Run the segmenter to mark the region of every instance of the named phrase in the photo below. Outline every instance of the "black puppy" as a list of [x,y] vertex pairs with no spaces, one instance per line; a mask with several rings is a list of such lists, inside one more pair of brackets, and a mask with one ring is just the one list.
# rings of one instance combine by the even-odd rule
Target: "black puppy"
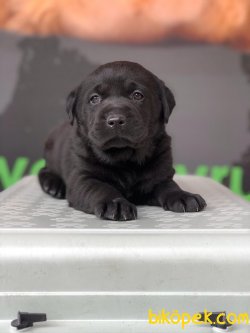
[[98,68],[83,81],[80,86],[70,93],[67,100],[67,111],[70,121],[62,124],[51,133],[45,145],[46,167],[39,172],[39,179],[42,189],[47,193],[57,198],[67,198],[69,205],[84,212],[94,214],[100,218],[114,220],[131,220],[137,217],[136,204],[161,206],[166,210],[177,212],[196,212],[202,210],[206,205],[204,200],[199,194],[193,194],[183,191],[173,180],[174,173],[171,148],[171,138],[165,133],[165,125],[175,105],[175,100],[171,91],[154,75],[139,64],[125,61],[119,61],[106,64]]

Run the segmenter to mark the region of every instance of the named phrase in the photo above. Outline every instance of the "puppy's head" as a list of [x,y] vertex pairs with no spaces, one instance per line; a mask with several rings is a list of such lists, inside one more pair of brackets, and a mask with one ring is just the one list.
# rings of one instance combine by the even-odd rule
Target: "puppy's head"
[[93,148],[102,158],[112,160],[128,160],[132,155],[142,151],[147,155],[153,140],[164,128],[164,123],[167,123],[170,115],[175,105],[175,100],[173,95],[169,88],[158,78],[139,64],[125,61],[120,61],[103,65],[98,68],[83,81],[80,86],[70,93],[67,100],[67,111],[72,125],[76,123],[80,132],[89,142]]

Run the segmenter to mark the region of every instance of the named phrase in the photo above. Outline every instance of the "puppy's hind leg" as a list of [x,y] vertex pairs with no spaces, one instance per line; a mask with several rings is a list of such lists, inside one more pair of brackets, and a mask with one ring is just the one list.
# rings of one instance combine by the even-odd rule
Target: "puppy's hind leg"
[[46,167],[45,167],[40,170],[38,177],[41,186],[44,192],[58,199],[65,199],[66,193],[66,187],[64,182],[61,177],[60,177],[51,171]]

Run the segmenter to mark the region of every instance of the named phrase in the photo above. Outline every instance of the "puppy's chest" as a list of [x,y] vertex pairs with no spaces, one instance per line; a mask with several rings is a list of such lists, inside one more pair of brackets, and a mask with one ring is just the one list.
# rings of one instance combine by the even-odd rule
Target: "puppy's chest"
[[142,171],[138,171],[133,169],[130,169],[125,171],[117,173],[117,177],[114,178],[116,188],[118,189],[127,197],[133,196],[135,193],[141,190],[141,185],[145,183],[144,180],[145,175]]

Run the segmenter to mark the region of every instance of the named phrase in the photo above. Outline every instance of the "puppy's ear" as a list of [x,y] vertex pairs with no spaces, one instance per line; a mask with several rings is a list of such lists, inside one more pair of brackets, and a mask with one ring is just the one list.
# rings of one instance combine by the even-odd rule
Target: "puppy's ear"
[[69,118],[71,125],[73,125],[76,118],[77,121],[77,103],[79,87],[77,87],[77,88],[70,92],[70,93],[67,98],[66,103],[66,111],[69,117]]
[[172,111],[176,104],[175,99],[175,98],[172,92],[164,83],[164,82],[158,79],[159,86],[160,90],[160,97],[162,105],[163,115],[165,124],[166,123],[168,123],[169,116],[171,115]]

